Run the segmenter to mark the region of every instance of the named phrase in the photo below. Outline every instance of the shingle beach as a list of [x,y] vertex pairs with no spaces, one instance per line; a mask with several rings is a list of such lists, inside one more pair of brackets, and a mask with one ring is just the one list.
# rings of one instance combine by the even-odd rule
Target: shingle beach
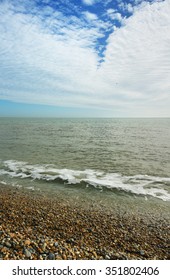
[[37,195],[32,192],[27,192],[16,188],[0,185],[0,260],[21,260],[25,259],[36,260],[66,260],[79,259],[83,260],[106,259],[111,260],[118,259],[122,260],[131,259],[169,259],[168,248],[169,226],[169,222],[167,218],[157,219],[152,217],[149,219],[139,214],[121,213],[117,211],[103,211],[94,207],[88,208],[78,205],[73,205],[68,201]]

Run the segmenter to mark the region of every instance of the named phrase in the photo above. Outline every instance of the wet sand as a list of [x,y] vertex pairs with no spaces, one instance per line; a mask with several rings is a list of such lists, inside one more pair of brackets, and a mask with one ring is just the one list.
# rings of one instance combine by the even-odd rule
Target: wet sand
[[0,185],[0,260],[20,260],[24,259],[39,260],[47,260],[62,259],[66,260],[77,259],[85,260],[104,259],[112,260],[119,259],[124,260],[129,259],[170,259],[168,244],[168,239],[170,235],[169,226],[169,221],[166,217],[147,216],[137,213],[120,212],[116,207],[111,212],[104,209],[91,206],[86,208],[80,205],[71,203],[69,200],[59,198],[55,199],[38,195],[34,192],[26,191],[12,187]]

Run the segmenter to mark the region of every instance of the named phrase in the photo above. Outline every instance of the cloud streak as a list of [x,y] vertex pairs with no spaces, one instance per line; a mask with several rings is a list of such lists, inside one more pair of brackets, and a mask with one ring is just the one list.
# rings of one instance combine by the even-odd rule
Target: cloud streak
[[[18,1],[18,5],[13,6],[12,1],[3,1],[0,5],[0,63],[1,67],[0,74],[0,99],[18,102],[74,107],[94,108],[111,110],[120,116],[169,116],[170,99],[169,94],[170,84],[169,80],[170,64],[170,41],[169,37],[170,19],[170,1],[156,1],[152,4],[145,2],[129,8],[133,13],[129,18],[114,8],[109,6],[104,14],[81,9],[75,5],[71,6],[74,12],[68,15],[66,11],[67,5],[57,7],[49,6],[49,1],[43,6],[36,7],[34,0],[23,3]],[[96,1],[82,1],[88,5],[92,5]],[[101,63],[100,49],[104,49]],[[116,26],[115,19],[119,21],[120,27]]]
[[97,0],[82,0],[82,2],[86,5],[90,5],[90,6],[94,4],[96,1]]

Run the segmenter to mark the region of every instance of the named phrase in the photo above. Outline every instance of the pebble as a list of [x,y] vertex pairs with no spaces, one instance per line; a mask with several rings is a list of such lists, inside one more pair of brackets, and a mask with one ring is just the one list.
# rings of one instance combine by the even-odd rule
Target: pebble
[[144,256],[145,254],[146,253],[142,250],[140,250],[139,253],[141,256]]
[[28,249],[24,249],[24,253],[27,258],[31,258],[31,253]]
[[109,255],[105,255],[104,259],[109,260],[110,260],[110,256]]
[[31,243],[31,241],[29,240],[25,240],[25,245],[28,245],[28,247]]
[[42,245],[42,247],[41,247],[43,251],[45,251],[47,246],[48,245],[44,242]]
[[49,253],[48,258],[50,260],[55,260],[55,255],[53,253]]
[[6,241],[5,246],[10,248],[12,246],[8,241],[7,243]]

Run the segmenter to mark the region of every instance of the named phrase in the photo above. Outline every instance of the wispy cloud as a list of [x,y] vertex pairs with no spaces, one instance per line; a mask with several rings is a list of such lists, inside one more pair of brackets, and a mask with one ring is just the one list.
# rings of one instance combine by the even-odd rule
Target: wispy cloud
[[[145,2],[141,3],[131,10],[133,15],[127,18],[114,7],[107,8],[105,14],[111,18],[104,18],[98,13],[72,6],[72,13],[68,14],[67,7],[48,5],[50,1],[43,1],[45,5],[40,7],[36,5],[34,0],[28,1],[18,1],[18,6],[11,1],[4,1],[0,3],[0,63],[1,67],[0,74],[0,98],[19,102],[89,108],[101,108],[116,111],[120,115],[133,116],[141,116],[146,114],[150,116],[156,115],[165,116],[169,115],[170,99],[169,93],[170,87],[169,77],[170,67],[170,42],[169,38],[170,18],[170,1],[156,1],[152,4]],[[117,28],[115,20],[119,20],[123,25]],[[85,0],[86,4],[91,5],[96,1]],[[103,58],[100,64],[100,50],[102,50]]]
[[97,1],[95,0],[82,0],[82,2],[86,5],[92,5]]

